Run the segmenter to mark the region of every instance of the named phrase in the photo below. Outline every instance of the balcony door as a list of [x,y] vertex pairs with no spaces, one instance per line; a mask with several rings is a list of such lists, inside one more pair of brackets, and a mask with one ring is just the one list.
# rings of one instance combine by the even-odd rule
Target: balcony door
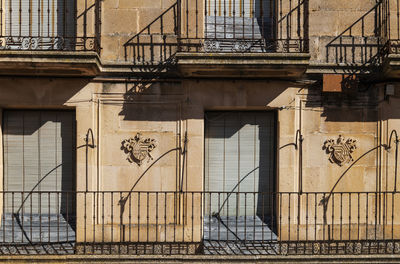
[[273,27],[275,18],[275,0],[206,0],[206,20],[205,35],[207,39],[211,39],[215,40],[213,48],[222,51],[255,51],[255,49],[265,48],[265,43],[270,41],[274,36],[274,31]]
[[11,49],[28,49],[33,50],[40,49],[44,50],[49,49],[60,49],[72,44],[71,42],[75,34],[75,0],[3,0],[2,18],[6,18],[2,22],[1,30],[4,30],[3,37],[6,37],[6,42],[4,47]]
[[3,143],[4,165],[4,187],[5,195],[3,203],[4,213],[1,220],[2,224],[0,228],[0,242],[33,243],[69,243],[74,241],[75,233],[75,171],[75,113],[71,111],[31,111],[5,110],[3,116]]
[[275,130],[275,112],[208,112],[205,116],[206,129],[205,134],[205,203],[204,240],[211,243],[217,241],[259,241],[277,239],[272,231],[274,224],[274,199],[272,195],[275,184]]

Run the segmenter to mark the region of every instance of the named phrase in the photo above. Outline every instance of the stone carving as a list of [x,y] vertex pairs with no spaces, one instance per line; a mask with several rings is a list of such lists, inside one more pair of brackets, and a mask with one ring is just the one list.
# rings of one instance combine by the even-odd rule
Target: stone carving
[[145,159],[148,158],[148,162],[153,159],[153,158],[150,153],[156,148],[157,144],[155,139],[147,138],[143,138],[141,134],[142,133],[137,133],[134,138],[130,138],[123,141],[121,149],[125,151],[124,152],[128,154],[128,161],[132,163],[136,163],[140,166]]
[[330,156],[329,158],[330,162],[338,164],[340,166],[342,166],[347,163],[353,161],[351,154],[355,151],[356,147],[356,140],[350,139],[345,140],[342,136],[343,135],[339,135],[339,137],[336,141],[332,139],[325,141],[323,148]]

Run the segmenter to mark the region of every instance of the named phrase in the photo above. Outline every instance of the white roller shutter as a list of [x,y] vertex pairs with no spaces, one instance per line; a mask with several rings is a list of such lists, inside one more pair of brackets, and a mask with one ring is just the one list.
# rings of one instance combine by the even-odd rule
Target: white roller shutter
[[[6,198],[6,212],[15,212],[22,203],[23,198],[27,197],[32,190],[43,192],[47,191],[56,192],[75,191],[75,119],[74,112],[64,111],[4,111],[3,123],[4,175],[4,191],[9,192],[15,192],[15,194],[7,193]],[[44,193],[40,195],[36,193],[29,196],[24,206],[25,213],[59,213],[66,209],[65,195],[54,193],[50,195]],[[70,194],[71,200],[74,195]],[[71,209],[73,204],[68,205]]]
[[206,38],[227,39],[259,39],[263,38],[267,39],[272,37],[273,28],[272,30],[275,5],[273,0],[205,0],[206,6]]
[[[275,139],[275,115],[271,112],[208,112],[206,116],[205,159],[205,191],[210,192],[227,192],[219,197],[215,194],[211,197],[206,195],[206,206],[212,206],[206,210],[211,213],[220,211],[220,214],[232,216],[237,215],[241,216],[245,215],[250,216],[263,210],[264,214],[271,214],[271,193],[274,189]],[[256,194],[250,192],[265,193],[264,200]],[[249,195],[235,194],[238,192],[249,192]],[[230,194],[229,201],[225,201]]]

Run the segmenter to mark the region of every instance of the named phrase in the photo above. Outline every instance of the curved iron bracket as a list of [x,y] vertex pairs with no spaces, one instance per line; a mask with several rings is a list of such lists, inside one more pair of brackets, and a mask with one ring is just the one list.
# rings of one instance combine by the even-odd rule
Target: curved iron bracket
[[[392,130],[390,135],[388,143],[385,147],[385,148],[388,152],[392,147],[392,142],[394,142],[396,144],[395,149],[395,170],[394,187],[393,192],[394,194],[397,190],[397,180],[398,162],[398,149],[400,141],[396,130]],[[394,135],[395,137],[394,141],[392,141],[393,137]]]

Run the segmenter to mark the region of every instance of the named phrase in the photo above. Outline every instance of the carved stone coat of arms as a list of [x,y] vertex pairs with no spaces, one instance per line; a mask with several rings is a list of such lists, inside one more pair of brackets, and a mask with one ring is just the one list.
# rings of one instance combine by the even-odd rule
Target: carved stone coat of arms
[[339,134],[339,138],[335,141],[334,139],[330,139],[326,141],[325,142],[323,148],[330,156],[329,158],[330,162],[338,164],[339,166],[343,166],[343,165],[352,161],[353,161],[352,155],[351,155],[355,150],[357,148],[356,144],[356,140],[350,139],[345,140],[343,136]]
[[127,154],[128,154],[128,161],[132,163],[136,163],[140,166],[147,157],[148,161],[148,162],[154,158],[151,156],[151,152],[156,148],[157,144],[156,140],[155,139],[147,138],[143,138],[141,134],[137,133],[135,137],[127,139],[122,142],[122,145],[121,149]]

